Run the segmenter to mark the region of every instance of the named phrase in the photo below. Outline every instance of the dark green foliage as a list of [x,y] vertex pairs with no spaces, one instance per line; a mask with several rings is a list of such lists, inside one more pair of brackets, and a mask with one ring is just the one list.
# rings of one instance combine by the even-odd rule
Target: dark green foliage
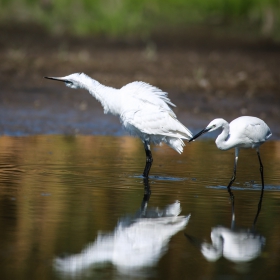
[[277,0],[78,0],[8,0],[0,0],[0,22],[8,21],[29,22],[37,22],[48,27],[51,31],[58,32],[67,32],[79,34],[105,34],[113,36],[120,35],[131,35],[144,36],[158,30],[163,30],[167,27],[176,28],[183,28],[191,24],[200,24],[229,25],[246,27],[250,26],[268,35],[277,34],[279,29],[280,2]]

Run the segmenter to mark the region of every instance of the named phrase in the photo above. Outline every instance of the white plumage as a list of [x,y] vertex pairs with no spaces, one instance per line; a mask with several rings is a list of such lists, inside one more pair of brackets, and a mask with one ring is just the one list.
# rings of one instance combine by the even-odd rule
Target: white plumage
[[128,216],[121,219],[113,232],[105,234],[99,233],[95,241],[84,248],[80,253],[63,258],[55,258],[54,263],[56,270],[60,272],[68,278],[80,276],[99,264],[112,263],[121,273],[133,276],[137,275],[139,271],[149,267],[155,266],[162,256],[167,251],[169,241],[173,235],[182,230],[188,223],[190,216],[179,216],[181,209],[179,201],[167,206],[164,210],[155,209],[147,210],[146,215],[138,217]]
[[211,236],[212,244],[205,242],[201,243],[201,251],[205,258],[209,261],[216,261],[222,256],[231,261],[236,262],[246,262],[250,261],[254,259],[261,254],[265,241],[264,237],[247,229],[238,229],[240,230],[230,229],[222,226],[218,226],[213,228],[211,232]]
[[236,176],[236,170],[239,152],[239,148],[255,148],[259,159],[261,176],[262,182],[262,188],[264,188],[263,171],[263,166],[261,160],[259,151],[259,147],[272,135],[270,129],[264,121],[256,117],[247,116],[243,116],[233,120],[230,124],[222,118],[215,119],[209,123],[207,127],[190,139],[189,142],[197,138],[204,133],[213,131],[217,129],[222,128],[222,132],[217,138],[215,142],[218,148],[222,150],[227,150],[235,147],[235,159],[234,170],[232,178],[228,186],[229,190]]
[[97,99],[102,105],[104,109],[104,113],[110,113],[120,117],[120,120],[126,130],[132,135],[139,137],[144,144],[146,155],[146,165],[144,171],[143,176],[147,178],[153,161],[150,149],[150,143],[159,144],[164,142],[179,153],[183,152],[184,143],[182,139],[188,140],[192,137],[192,133],[182,124],[178,121],[176,115],[169,106],[176,106],[171,102],[166,93],[155,87],[143,82],[133,82],[126,85],[119,89],[105,86],[93,79],[83,73],[76,73],[63,77],[46,77],[46,78],[65,82],[68,87],[75,88],[83,88],[89,91],[91,95]]
[[255,226],[261,209],[263,196],[263,190],[262,190],[258,206],[256,215],[254,219],[253,225],[252,229],[236,227],[235,222],[235,215],[234,202],[232,199],[232,213],[231,228],[227,228],[222,226],[217,226],[211,229],[211,236],[212,244],[206,243],[208,242],[203,242],[200,247],[201,251],[205,258],[209,261],[216,261],[222,256],[229,260],[237,263],[250,261],[254,259],[260,255],[262,251],[263,247],[265,243],[265,238],[259,234],[255,230]]

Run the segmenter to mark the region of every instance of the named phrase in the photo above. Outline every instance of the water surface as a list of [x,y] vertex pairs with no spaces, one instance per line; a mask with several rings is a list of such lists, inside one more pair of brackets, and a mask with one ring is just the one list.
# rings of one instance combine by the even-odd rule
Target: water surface
[[[264,166],[265,188],[261,211],[253,228],[260,195],[260,177],[257,155],[254,150],[241,150],[236,179],[232,189],[235,199],[235,223],[232,223],[232,207],[226,187],[231,177],[234,159],[234,150],[223,152],[218,150],[211,139],[187,144],[181,156],[167,146],[153,147],[154,164],[151,170],[149,184],[151,192],[150,199],[142,200],[148,183],[141,178],[145,160],[144,151],[140,141],[131,137],[93,136],[46,136],[13,137],[0,136],[0,271],[1,279],[272,279],[276,279],[280,274],[279,260],[280,256],[280,228],[279,224],[280,204],[280,141],[269,141],[260,148]],[[171,203],[175,208],[171,214],[166,210]]]

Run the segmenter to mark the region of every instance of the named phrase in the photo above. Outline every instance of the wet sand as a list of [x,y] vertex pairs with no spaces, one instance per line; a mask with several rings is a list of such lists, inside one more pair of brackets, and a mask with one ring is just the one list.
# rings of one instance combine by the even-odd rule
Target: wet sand
[[215,38],[191,35],[166,37],[156,36],[149,40],[110,40],[102,38],[80,38],[51,36],[43,30],[34,27],[31,31],[26,28],[2,27],[0,41],[0,135],[59,134],[107,134],[120,135],[124,134],[117,118],[110,116],[104,116],[100,104],[85,91],[72,90],[61,84],[44,79],[43,76],[62,76],[76,72],[84,72],[105,85],[119,88],[128,83],[137,80],[148,82],[168,92],[171,100],[177,105],[175,111],[180,121],[192,130],[197,131],[205,126],[215,117],[222,117],[229,121],[241,115],[252,115],[264,119],[272,130],[274,139],[280,139],[280,130],[278,125],[280,118],[280,47],[276,43],[238,40],[234,38]]

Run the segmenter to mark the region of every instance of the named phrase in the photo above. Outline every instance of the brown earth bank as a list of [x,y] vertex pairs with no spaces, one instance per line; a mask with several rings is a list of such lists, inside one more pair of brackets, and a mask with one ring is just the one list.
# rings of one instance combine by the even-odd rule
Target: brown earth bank
[[280,49],[279,44],[269,41],[248,40],[228,36],[218,37],[213,36],[207,31],[195,30],[180,34],[172,33],[151,36],[150,39],[143,40],[129,39],[111,39],[99,37],[87,37],[55,36],[36,26],[1,26],[0,31],[0,134],[19,135],[52,133],[67,134],[113,134],[118,135],[123,133],[117,119],[111,116],[104,116],[100,105],[90,95],[83,91],[74,91],[60,84],[44,79],[43,76],[63,76],[76,72],[83,72],[94,78],[103,84],[118,88],[132,81],[139,80],[147,82],[168,92],[170,99],[178,106],[174,109],[179,119],[194,132],[206,126],[214,117],[222,117],[229,121],[241,115],[252,115],[264,119],[272,129],[275,139],[280,138],[280,130],[278,126],[280,118]]

